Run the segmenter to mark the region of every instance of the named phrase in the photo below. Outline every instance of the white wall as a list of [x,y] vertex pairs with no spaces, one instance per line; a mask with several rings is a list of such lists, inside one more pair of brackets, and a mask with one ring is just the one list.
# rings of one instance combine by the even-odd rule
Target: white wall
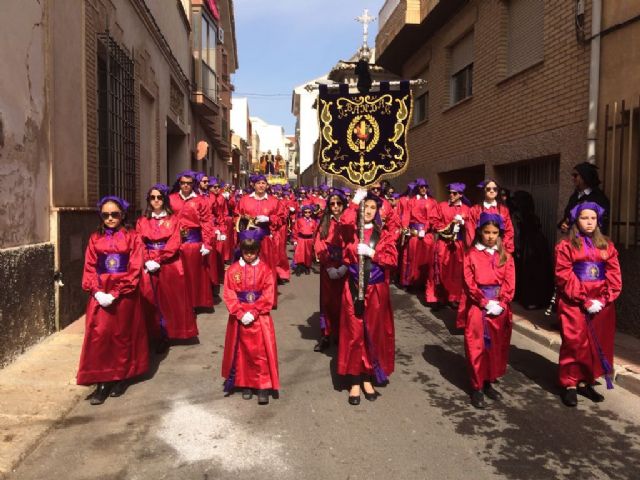
[[257,117],[251,117],[252,128],[258,135],[260,139],[260,152],[265,153],[269,151],[275,155],[279,151],[281,156],[286,160],[288,160],[288,150],[286,146],[287,141],[283,127],[279,125],[272,125]]
[[250,142],[247,133],[247,123],[249,119],[249,113],[248,98],[240,98],[232,97],[232,108],[230,114],[230,128],[245,141]]

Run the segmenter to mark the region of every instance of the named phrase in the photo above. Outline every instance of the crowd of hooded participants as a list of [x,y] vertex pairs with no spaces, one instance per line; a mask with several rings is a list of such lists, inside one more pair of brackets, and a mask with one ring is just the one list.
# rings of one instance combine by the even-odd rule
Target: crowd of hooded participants
[[[78,384],[97,386],[88,398],[94,406],[124,394],[133,381],[147,372],[151,350],[161,355],[171,346],[198,336],[197,313],[213,311],[221,296],[229,312],[221,372],[222,389],[227,396],[237,392],[247,401],[255,395],[262,406],[280,394],[275,327],[270,312],[278,306],[278,286],[289,282],[293,275],[310,274],[315,263],[319,264],[319,332],[315,352],[336,347],[336,370],[348,392],[348,404],[359,405],[362,393],[367,401],[375,401],[394,370],[395,340],[390,284],[423,295],[425,303],[435,308],[447,305],[457,311],[457,327],[463,329],[471,405],[486,409],[486,398],[498,403],[503,396],[495,384],[506,372],[512,327],[511,305],[516,289],[516,263],[514,259],[514,227],[509,209],[502,201],[498,183],[490,179],[479,184],[485,198],[473,207],[465,196],[466,185],[456,182],[447,185],[448,199],[438,202],[432,195],[426,180],[418,178],[400,195],[386,182],[363,189],[335,188],[324,185],[312,188],[269,185],[264,175],[251,175],[250,188],[243,190],[198,172],[181,172],[172,188],[158,183],[147,190],[147,205],[134,226],[127,223],[129,204],[117,196],[106,196],[97,204],[101,222],[87,244],[82,288],[90,293],[86,311],[86,329],[77,377]],[[555,284],[562,339],[558,365],[558,380],[564,405],[575,406],[579,394],[597,403],[605,398],[593,387],[602,375],[610,386],[615,321],[614,303],[622,287],[616,248],[599,230],[606,209],[578,193],[562,228],[567,234],[557,243],[555,254]],[[359,267],[363,267],[364,298],[359,297]]]

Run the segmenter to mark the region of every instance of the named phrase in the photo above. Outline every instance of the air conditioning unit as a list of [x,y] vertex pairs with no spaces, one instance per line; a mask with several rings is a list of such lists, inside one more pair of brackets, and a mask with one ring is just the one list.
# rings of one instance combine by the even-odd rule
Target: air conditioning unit
[[224,42],[224,29],[221,27],[219,27],[218,30],[218,40],[220,44],[223,44]]

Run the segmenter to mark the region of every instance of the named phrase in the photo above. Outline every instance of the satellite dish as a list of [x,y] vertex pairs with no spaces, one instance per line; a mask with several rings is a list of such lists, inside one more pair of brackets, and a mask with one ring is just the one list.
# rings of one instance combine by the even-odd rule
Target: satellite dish
[[202,161],[207,155],[208,150],[209,148],[209,144],[205,141],[200,141],[197,143],[196,150],[196,158],[198,161]]

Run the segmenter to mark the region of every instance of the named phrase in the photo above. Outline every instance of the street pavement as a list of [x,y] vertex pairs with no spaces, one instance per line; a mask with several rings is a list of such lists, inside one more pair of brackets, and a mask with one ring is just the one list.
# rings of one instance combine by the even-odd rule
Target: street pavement
[[46,435],[7,478],[14,479],[203,479],[389,479],[590,478],[640,479],[640,398],[619,387],[606,393],[606,402],[597,405],[581,397],[579,407],[570,410],[561,404],[555,384],[557,353],[514,331],[508,372],[498,386],[506,398],[500,403],[492,402],[486,411],[477,411],[469,405],[463,338],[454,328],[454,313],[448,309],[433,314],[414,296],[392,288],[396,330],[396,370],[376,401],[351,407],[334,371],[335,346],[325,354],[312,352],[318,333],[318,275],[293,277],[290,284],[280,287],[279,309],[274,311],[282,386],[280,398],[263,407],[236,394],[224,398],[220,373],[227,313],[222,303],[213,314],[199,315],[200,342],[173,346],[166,356],[155,356],[149,377],[132,385],[122,398],[109,398],[103,406],[92,406],[82,399]]

